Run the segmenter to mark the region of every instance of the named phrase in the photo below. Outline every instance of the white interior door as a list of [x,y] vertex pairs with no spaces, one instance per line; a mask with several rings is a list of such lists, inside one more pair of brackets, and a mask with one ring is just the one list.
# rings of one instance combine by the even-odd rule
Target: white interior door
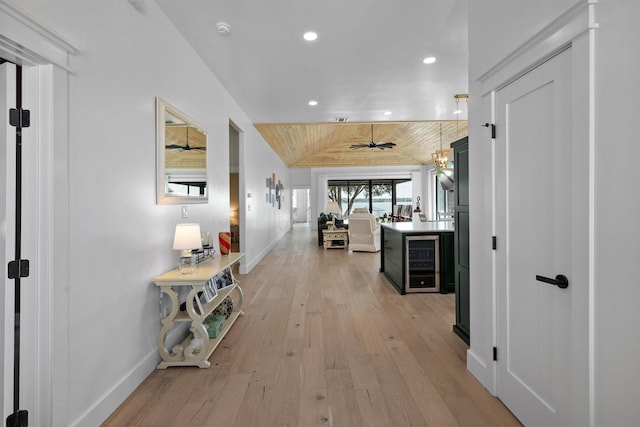
[[[587,141],[578,141],[573,135],[573,113],[572,50],[568,49],[496,92],[496,131],[497,307],[497,395],[527,427],[577,426],[586,420],[587,342],[587,307],[584,303],[587,290],[586,276],[587,264],[585,237],[587,229],[588,209],[583,204],[588,187],[586,176]],[[561,274],[568,278],[569,285],[566,289],[538,280],[537,276],[554,279]]]

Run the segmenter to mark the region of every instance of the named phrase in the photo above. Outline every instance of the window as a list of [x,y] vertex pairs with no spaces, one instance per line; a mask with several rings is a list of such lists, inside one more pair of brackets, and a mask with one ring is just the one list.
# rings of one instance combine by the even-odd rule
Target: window
[[348,216],[356,208],[366,208],[377,217],[390,216],[394,205],[399,204],[411,204],[412,196],[412,185],[411,181],[408,177],[407,179],[385,179],[363,180],[330,180],[328,184],[328,196],[330,201],[336,201],[341,207],[343,216]]

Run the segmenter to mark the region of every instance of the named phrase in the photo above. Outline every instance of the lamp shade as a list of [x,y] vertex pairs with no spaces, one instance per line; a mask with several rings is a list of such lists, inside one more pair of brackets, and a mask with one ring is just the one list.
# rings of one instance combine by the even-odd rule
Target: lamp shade
[[335,201],[330,201],[328,204],[327,208],[327,212],[336,214],[341,213],[341,208],[339,204]]
[[185,250],[202,249],[201,233],[199,224],[194,224],[187,223],[183,224],[177,224],[176,226],[173,245],[173,250]]

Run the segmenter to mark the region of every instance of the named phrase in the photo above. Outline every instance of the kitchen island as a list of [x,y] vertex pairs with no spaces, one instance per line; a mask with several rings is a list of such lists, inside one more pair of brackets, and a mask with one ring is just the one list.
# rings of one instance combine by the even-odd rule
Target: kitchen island
[[455,292],[454,252],[454,224],[450,221],[436,221],[434,222],[409,222],[383,223],[381,229],[381,265],[380,270],[394,287],[402,294],[417,292],[435,292],[446,293]]

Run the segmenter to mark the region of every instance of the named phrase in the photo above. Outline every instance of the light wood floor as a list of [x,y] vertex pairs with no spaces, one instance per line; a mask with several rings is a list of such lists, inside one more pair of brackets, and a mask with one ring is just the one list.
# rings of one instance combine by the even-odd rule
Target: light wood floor
[[466,369],[466,344],[451,331],[454,320],[454,295],[428,294],[399,295],[379,272],[379,254],[355,253],[340,249],[325,250],[317,246],[316,233],[305,224],[297,224],[249,274],[238,276],[244,291],[244,316],[239,319],[211,358],[212,368],[172,368],[154,371],[103,425],[108,426],[207,426],[218,427],[327,426],[362,427],[451,426],[521,426],[500,401],[490,395]]

